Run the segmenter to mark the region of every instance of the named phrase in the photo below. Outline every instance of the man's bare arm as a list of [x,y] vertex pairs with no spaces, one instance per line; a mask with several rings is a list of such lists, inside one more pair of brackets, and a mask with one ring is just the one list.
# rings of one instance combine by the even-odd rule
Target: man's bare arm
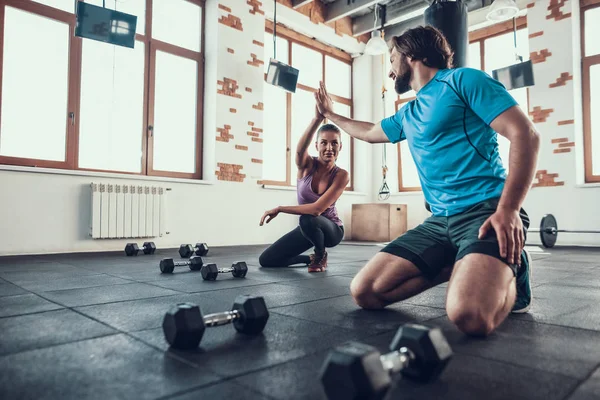
[[389,141],[382,128],[380,123],[374,123],[355,120],[336,114],[333,112],[327,112],[324,116],[338,126],[344,131],[354,138],[370,143],[388,143]]
[[357,139],[370,143],[385,143],[389,141],[381,126],[381,123],[374,123],[355,120],[336,114],[333,110],[333,104],[322,82],[319,90],[315,94],[318,109],[324,117],[330,120],[351,136]]
[[509,162],[509,172],[505,183],[505,187],[500,200],[499,206],[510,210],[519,211],[531,186],[537,164],[538,154],[540,143],[540,136],[532,122],[527,118],[523,112],[518,106],[514,106],[503,113],[499,116],[491,123],[491,127],[501,135],[505,137],[510,141]]

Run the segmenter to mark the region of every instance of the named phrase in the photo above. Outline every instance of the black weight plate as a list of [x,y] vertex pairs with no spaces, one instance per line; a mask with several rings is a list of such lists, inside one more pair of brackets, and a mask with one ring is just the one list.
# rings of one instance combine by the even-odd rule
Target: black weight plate
[[554,246],[556,242],[557,238],[557,232],[558,228],[556,218],[551,214],[547,214],[541,219],[540,230],[540,238],[542,243],[546,248],[550,248]]

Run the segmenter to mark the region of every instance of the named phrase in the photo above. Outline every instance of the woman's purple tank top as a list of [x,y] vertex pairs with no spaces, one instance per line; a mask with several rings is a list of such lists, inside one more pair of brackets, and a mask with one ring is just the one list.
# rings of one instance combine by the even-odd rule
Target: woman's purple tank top
[[[310,204],[314,203],[322,196],[314,192],[312,188],[312,182],[314,173],[318,166],[318,158],[313,156],[313,166],[308,175],[298,180],[297,185],[297,197],[299,205],[306,204]],[[341,219],[339,218],[337,210],[335,206],[336,202],[335,202],[327,208],[321,215],[327,218],[338,225],[343,226]],[[339,168],[338,166],[334,166],[331,172],[326,191],[331,186]]]

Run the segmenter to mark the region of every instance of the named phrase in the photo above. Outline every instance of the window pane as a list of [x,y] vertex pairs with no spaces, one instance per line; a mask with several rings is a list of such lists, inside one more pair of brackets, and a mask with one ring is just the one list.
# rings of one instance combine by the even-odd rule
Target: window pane
[[[145,24],[146,0],[106,0],[105,2],[107,8],[130,14],[137,16],[136,33],[143,35],[145,34]],[[98,6],[103,6],[103,0],[85,0],[85,2]],[[69,1],[74,2],[71,0],[64,0]]]
[[287,147],[287,99],[286,92],[279,88],[269,84],[265,83],[263,96],[264,100],[264,115],[269,115],[269,118],[264,118],[263,169],[263,179],[268,180],[273,180],[285,182],[287,170],[286,161],[288,156]]
[[309,86],[315,89],[319,88],[319,81],[323,80],[322,55],[321,53],[298,44],[292,42],[292,65],[299,70],[298,83],[304,85]]
[[600,113],[596,111],[600,108],[600,65],[592,65],[590,69],[590,80],[591,110],[596,110],[591,113],[591,124],[592,158],[592,173],[595,175],[600,175]]
[[[277,47],[276,50],[276,59],[284,63],[289,65],[289,54],[288,41],[278,36],[276,38]],[[270,58],[273,58],[274,53],[273,50],[273,35],[269,33],[265,32],[264,39],[264,57],[265,61],[264,66],[264,73],[267,73],[269,65]]]
[[468,51],[468,67],[481,70],[481,42],[478,41],[473,43],[469,44]]
[[[419,178],[418,173],[407,142],[406,140],[399,143],[400,147],[400,161],[399,166],[402,176],[402,187],[398,189],[401,191],[402,188],[417,187],[421,187]],[[399,105],[398,110],[405,106],[408,103],[403,103]]]
[[[493,70],[511,65],[517,63],[514,46],[514,35],[512,31],[508,33],[485,40],[485,71],[491,75]],[[517,31],[517,53],[522,56],[524,61],[529,60],[529,51],[528,30],[524,28]]]
[[195,173],[196,153],[196,122],[198,65],[196,61],[158,51],[156,51],[156,66],[155,89],[153,170]]
[[586,11],[584,15],[585,29],[584,35],[585,47],[585,56],[591,56],[600,53],[600,40],[597,39],[600,37],[600,24],[598,23],[600,20],[600,8],[595,8]]
[[404,141],[400,143],[401,151],[401,157],[402,179],[402,185],[404,188],[413,187],[421,187],[419,178],[418,173],[407,142]]
[[144,94],[144,43],[138,41],[134,49],[106,45],[100,42],[88,40],[83,42],[81,90],[80,130],[79,143],[79,166],[83,168],[133,172],[141,172]]
[[202,10],[200,6],[194,4],[184,0],[153,0],[153,14],[152,37],[162,41],[198,52],[201,51],[201,24]]
[[351,97],[351,65],[348,64],[326,55],[325,59],[326,64],[325,68],[326,80],[326,84],[328,93],[334,94],[342,97],[349,98]]
[[[351,137],[347,134],[340,128],[342,134],[341,136],[342,148],[339,153],[336,163],[339,167],[345,169],[351,175],[351,170],[350,166],[351,162],[351,145],[350,141]],[[336,103],[334,107],[335,112],[340,115],[350,118],[351,116],[351,107],[344,104]],[[350,181],[347,186],[350,186],[352,179],[351,177]],[[334,125],[331,121],[327,121]]]
[[[292,150],[295,149],[302,135],[315,114],[315,100],[313,92],[298,89],[292,96],[291,100],[292,104],[291,122],[292,126],[292,143],[291,141]],[[295,151],[290,151],[291,163],[291,184],[296,186],[297,180],[297,168],[295,164]],[[315,148],[314,140],[316,139],[316,135],[311,142],[308,151],[311,156],[317,156],[318,154]]]
[[9,7],[5,11],[1,117],[0,136],[0,155],[57,161],[64,161],[65,157],[67,122],[69,54],[69,25]]
[[[75,13],[75,1],[73,0],[32,0],[35,2],[50,6],[70,13]],[[90,1],[85,1],[88,2]]]

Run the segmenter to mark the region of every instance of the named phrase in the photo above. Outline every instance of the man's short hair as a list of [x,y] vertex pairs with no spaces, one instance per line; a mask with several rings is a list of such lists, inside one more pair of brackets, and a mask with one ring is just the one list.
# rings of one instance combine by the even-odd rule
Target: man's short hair
[[390,53],[394,48],[400,53],[412,59],[421,61],[428,67],[440,69],[447,69],[452,68],[453,60],[453,53],[447,40],[441,31],[434,27],[430,26],[421,26],[407,30],[401,35],[392,37],[389,43],[389,47]]

